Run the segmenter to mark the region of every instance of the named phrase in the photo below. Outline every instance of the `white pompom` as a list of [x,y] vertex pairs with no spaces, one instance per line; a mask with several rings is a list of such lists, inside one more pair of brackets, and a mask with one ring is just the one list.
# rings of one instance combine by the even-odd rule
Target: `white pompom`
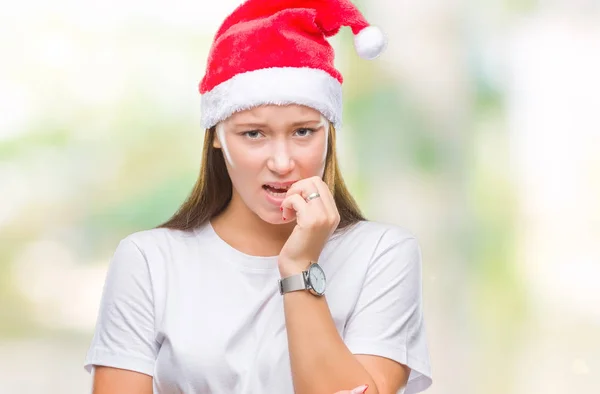
[[368,26],[360,31],[359,33],[354,36],[354,45],[357,52],[360,57],[369,60],[375,59],[377,57],[385,50],[387,42],[383,32],[377,26]]

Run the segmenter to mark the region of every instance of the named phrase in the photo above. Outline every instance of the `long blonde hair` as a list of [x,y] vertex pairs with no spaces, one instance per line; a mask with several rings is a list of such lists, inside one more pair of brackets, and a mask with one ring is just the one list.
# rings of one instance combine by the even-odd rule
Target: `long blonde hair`
[[[167,221],[157,227],[184,230],[192,230],[199,227],[222,212],[226,208],[232,197],[232,184],[225,163],[221,149],[213,147],[213,142],[216,132],[216,126],[206,130],[202,155],[202,162],[199,176],[191,193],[173,216]],[[336,152],[335,133],[335,128],[330,124],[325,169],[323,179],[328,186],[334,198],[340,217],[340,222],[336,231],[340,230],[365,219],[361,213],[354,199],[349,192],[344,182],[339,169]]]

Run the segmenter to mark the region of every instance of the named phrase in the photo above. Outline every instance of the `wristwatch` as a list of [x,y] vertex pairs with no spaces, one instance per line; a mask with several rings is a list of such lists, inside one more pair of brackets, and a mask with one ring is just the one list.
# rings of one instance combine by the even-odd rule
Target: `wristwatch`
[[279,286],[280,294],[282,295],[289,292],[303,290],[307,290],[312,294],[318,296],[324,295],[326,284],[326,277],[324,272],[318,263],[311,263],[308,268],[308,269],[298,274],[290,276],[285,278],[279,279]]

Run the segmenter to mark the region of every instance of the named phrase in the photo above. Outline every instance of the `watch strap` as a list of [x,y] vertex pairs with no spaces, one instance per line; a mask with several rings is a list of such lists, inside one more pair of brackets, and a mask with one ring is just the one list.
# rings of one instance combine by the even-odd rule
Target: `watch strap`
[[301,290],[305,290],[309,288],[306,278],[306,271],[299,273],[279,280],[279,286],[280,294],[284,294],[289,292]]

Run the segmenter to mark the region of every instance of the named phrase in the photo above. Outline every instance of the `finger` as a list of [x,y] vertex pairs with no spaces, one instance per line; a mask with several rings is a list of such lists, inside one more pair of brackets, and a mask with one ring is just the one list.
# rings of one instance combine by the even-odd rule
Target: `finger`
[[[286,193],[286,196],[284,200],[293,195],[298,195],[302,197],[302,184],[305,183],[306,179],[302,179],[291,186]],[[281,209],[282,213],[282,217],[287,221],[294,220],[296,217],[296,212],[290,207],[285,207],[282,201]]]
[[297,218],[297,216],[307,209],[307,205],[306,201],[302,198],[300,194],[292,194],[284,199],[281,206],[283,210],[282,214],[287,222],[291,221]]
[[351,390],[344,390],[336,392],[335,394],[361,394],[365,393],[368,387],[368,385],[363,385]]
[[333,195],[329,187],[323,180],[323,179],[317,176],[310,178],[313,182],[313,185],[317,190],[321,197],[329,215],[334,216],[337,214],[337,209]]
[[[322,197],[320,197],[306,201],[306,198],[311,194],[317,192],[320,196],[321,194],[315,183],[315,181],[311,178],[307,178],[295,183],[286,193],[286,198],[292,195],[296,195],[301,196],[312,209],[313,215],[324,215],[329,218],[329,210],[324,204]],[[283,213],[285,218],[287,219],[287,215],[291,215],[293,213],[288,211],[284,208]]]
[[313,199],[307,202],[300,194],[294,194],[284,199],[282,203],[283,212],[282,214],[285,221],[298,220],[301,218],[305,219],[303,223],[297,223],[309,226],[315,223],[325,223],[329,219],[325,208],[320,198]]
[[[327,222],[335,225],[332,229],[332,233],[337,228],[337,224],[339,224],[340,216],[329,187],[319,177],[315,176],[307,179],[312,181],[308,187],[309,190],[315,190],[320,196],[307,202],[311,206],[319,207],[323,213],[314,213],[314,215],[325,215],[321,217],[327,221]],[[306,190],[306,186],[299,189],[295,190]],[[306,194],[310,194],[308,191]]]
[[351,391],[351,394],[362,394],[366,392],[369,386],[367,385],[363,385],[356,388]]
[[314,191],[311,187],[315,187],[313,186],[311,178],[305,178],[295,183],[290,187],[286,193],[286,196],[294,194],[300,194],[305,200],[308,196],[308,195]]
[[313,185],[319,194],[323,204],[326,210],[328,217],[332,218],[336,216],[337,210],[333,197],[327,185],[320,178],[316,177],[313,181]]
[[311,214],[315,217],[320,217],[326,219],[330,218],[329,208],[326,204],[326,200],[327,196],[322,196],[321,192],[314,181],[308,187],[307,196],[305,199],[314,193],[318,193],[320,195],[318,197],[314,197],[307,201],[306,201],[310,209]]

